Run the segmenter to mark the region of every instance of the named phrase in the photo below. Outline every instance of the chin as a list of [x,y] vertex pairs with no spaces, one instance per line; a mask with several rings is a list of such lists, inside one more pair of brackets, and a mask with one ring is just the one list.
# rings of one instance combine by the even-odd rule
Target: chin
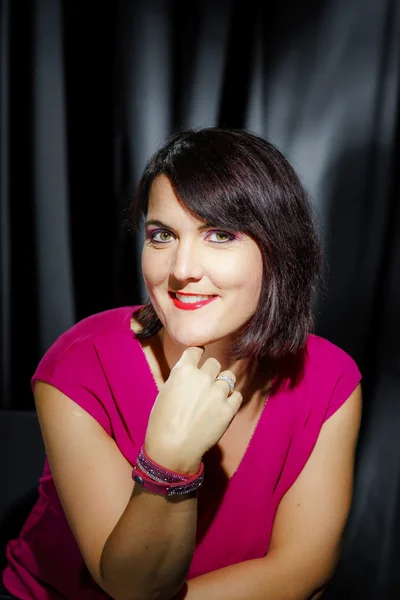
[[196,346],[205,346],[213,343],[217,341],[222,338],[214,336],[208,335],[203,332],[181,332],[170,330],[168,330],[170,337],[177,343],[185,347]]

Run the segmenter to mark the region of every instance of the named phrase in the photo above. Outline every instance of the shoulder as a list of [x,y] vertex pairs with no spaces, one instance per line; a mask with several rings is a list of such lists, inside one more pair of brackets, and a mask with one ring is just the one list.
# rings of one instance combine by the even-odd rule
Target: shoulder
[[331,379],[335,379],[345,372],[352,372],[356,374],[360,374],[358,366],[354,358],[343,349],[325,338],[314,334],[310,334],[307,341],[306,350],[305,370],[315,379],[326,378]]
[[304,393],[303,401],[307,411],[319,412],[325,421],[349,398],[362,379],[362,375],[355,359],[343,349],[323,337],[312,334],[307,340],[304,379]]
[[354,361],[346,351],[332,342],[325,338],[315,334],[311,334],[308,336],[306,348],[309,356],[314,362],[323,361],[328,359],[333,360],[335,364],[345,364],[349,361]]
[[117,331],[129,331],[130,327],[130,323],[133,313],[138,307],[131,306],[125,306],[104,311],[91,315],[81,320],[61,335],[57,341],[63,342],[68,346],[74,343],[91,339],[91,340],[114,333]]
[[43,372],[52,372],[58,364],[72,355],[76,356],[79,361],[84,353],[89,348],[106,347],[110,345],[115,345],[114,351],[118,346],[117,341],[125,337],[131,339],[133,335],[131,328],[131,321],[133,313],[137,310],[138,306],[125,306],[103,311],[89,316],[79,321],[59,336],[46,352],[39,363],[38,371]]
[[133,377],[132,365],[139,356],[140,344],[135,342],[135,337],[131,327],[131,319],[137,307],[133,306],[113,309],[92,315],[82,320],[61,335],[45,353],[31,379],[32,390],[34,391],[35,382],[40,381],[51,385],[72,400],[97,420],[110,435],[118,419],[114,406],[115,402],[122,407],[128,398],[126,391],[132,389],[132,382],[126,378]]

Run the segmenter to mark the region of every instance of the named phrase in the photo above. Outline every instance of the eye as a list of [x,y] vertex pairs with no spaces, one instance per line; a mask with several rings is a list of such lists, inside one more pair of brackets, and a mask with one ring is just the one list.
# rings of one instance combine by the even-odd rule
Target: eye
[[[208,234],[208,238],[210,236],[214,236],[218,239],[214,240],[209,240],[213,243],[220,244],[224,244],[232,241],[236,238],[233,234],[223,231],[213,231]],[[223,238],[225,239],[220,239]]]
[[[166,230],[162,230],[158,229],[160,230],[155,230],[149,233],[150,241],[151,243],[155,243],[164,244],[169,242],[169,239],[172,234]],[[160,236],[158,238],[158,240],[156,236]]]
[[[151,244],[157,245],[165,245],[169,243],[171,238],[173,234],[167,230],[163,229],[160,229],[149,232],[147,237],[149,238]],[[230,233],[221,230],[215,230],[208,233],[206,237],[212,244],[226,244],[236,239],[234,235]],[[212,236],[216,239],[208,239]]]

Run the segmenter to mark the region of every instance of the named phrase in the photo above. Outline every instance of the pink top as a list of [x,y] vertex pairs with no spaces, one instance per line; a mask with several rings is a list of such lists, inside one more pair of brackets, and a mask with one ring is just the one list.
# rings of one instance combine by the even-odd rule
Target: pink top
[[[292,389],[288,381],[271,393],[259,420],[252,439],[236,472],[226,484],[211,497],[199,488],[198,537],[188,579],[239,562],[264,556],[267,552],[275,513],[280,500],[302,470],[315,444],[322,425],[345,401],[360,381],[361,375],[353,359],[341,349],[321,337],[309,335],[303,379]],[[94,417],[115,440],[121,452],[132,465],[144,440],[149,414],[158,392],[143,349],[130,328],[130,318],[137,307],[124,307],[97,314],[85,319],[60,336],[43,357],[32,380],[43,380],[55,386]],[[24,526],[18,539],[9,542],[7,549],[8,565],[2,576],[7,589],[18,598],[41,600],[88,600],[108,598],[91,577],[85,566],[60,504],[47,460],[39,486],[39,498]],[[252,475],[251,488],[247,485]]]

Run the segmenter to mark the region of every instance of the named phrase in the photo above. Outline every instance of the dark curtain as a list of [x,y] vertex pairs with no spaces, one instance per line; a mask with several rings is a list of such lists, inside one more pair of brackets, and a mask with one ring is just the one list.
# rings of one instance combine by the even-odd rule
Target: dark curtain
[[396,534],[400,529],[400,347],[400,260],[399,143],[400,5],[397,0],[314,0],[261,3],[217,0],[154,0],[93,3],[56,0],[1,0],[1,88],[0,93],[1,227],[0,406],[3,410],[34,410],[29,381],[40,357],[61,332],[86,315],[120,305],[138,303],[146,298],[140,271],[141,236],[130,237],[123,226],[124,210],[146,160],[170,132],[188,127],[215,125],[247,128],[273,141],[293,163],[309,191],[320,220],[326,255],[328,290],[315,304],[316,332],[342,347],[356,359],[364,375],[364,413],[358,453],[355,495],[340,564],[327,598],[400,598],[400,543]]

